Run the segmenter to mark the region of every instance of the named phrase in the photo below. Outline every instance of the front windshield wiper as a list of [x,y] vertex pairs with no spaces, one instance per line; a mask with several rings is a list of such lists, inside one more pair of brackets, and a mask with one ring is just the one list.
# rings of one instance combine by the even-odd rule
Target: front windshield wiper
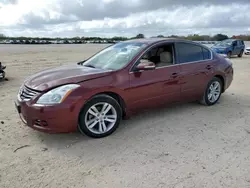
[[93,68],[97,68],[95,66],[91,65],[82,65],[84,66]]

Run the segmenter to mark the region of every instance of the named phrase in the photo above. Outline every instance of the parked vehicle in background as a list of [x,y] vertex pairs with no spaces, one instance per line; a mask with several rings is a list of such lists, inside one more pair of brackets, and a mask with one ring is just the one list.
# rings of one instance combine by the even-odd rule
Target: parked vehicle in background
[[4,79],[6,75],[5,71],[4,71],[6,68],[6,66],[3,66],[1,62],[0,63],[0,80]]
[[30,127],[37,130],[51,133],[70,132],[78,130],[83,133],[91,137],[99,138],[109,135],[115,131],[119,125],[122,118],[130,116],[135,113],[147,109],[168,105],[172,103],[181,102],[198,101],[203,104],[208,106],[216,104],[222,94],[230,85],[233,79],[233,69],[231,61],[213,52],[209,47],[190,41],[178,39],[170,39],[153,38],[149,39],[138,39],[117,43],[106,48],[84,61],[70,65],[60,67],[42,71],[33,75],[25,80],[20,89],[17,97],[16,108],[23,122]]
[[245,55],[250,55],[250,47],[247,47],[245,50]]
[[244,53],[245,45],[243,40],[237,39],[228,39],[221,41],[212,46],[211,49],[217,53],[220,54],[227,56],[229,58],[230,58],[234,55],[237,55],[238,57],[242,57],[243,53]]

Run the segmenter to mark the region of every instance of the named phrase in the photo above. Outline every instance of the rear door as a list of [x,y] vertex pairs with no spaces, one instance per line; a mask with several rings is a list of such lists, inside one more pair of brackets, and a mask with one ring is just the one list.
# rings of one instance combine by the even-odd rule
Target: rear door
[[243,53],[245,49],[245,45],[243,40],[240,40],[240,48],[242,52],[243,50]]
[[210,50],[197,44],[185,42],[177,42],[176,45],[177,56],[177,60],[180,65],[181,75],[180,73],[181,94],[181,98],[188,101],[191,100],[196,99],[202,96],[207,84],[211,78],[211,73],[213,72],[213,68],[214,62],[212,59],[212,54]]
[[237,40],[236,42],[235,40],[236,45],[237,46],[235,46],[233,51],[234,51],[233,55],[239,55],[244,48],[242,43],[241,40]]

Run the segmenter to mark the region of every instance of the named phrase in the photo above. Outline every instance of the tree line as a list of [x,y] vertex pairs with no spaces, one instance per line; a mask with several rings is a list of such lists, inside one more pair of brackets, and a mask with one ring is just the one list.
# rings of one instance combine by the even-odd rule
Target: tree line
[[[108,38],[98,37],[78,37],[80,36],[69,38],[63,38],[55,37],[57,38],[45,37],[22,37],[24,36],[16,37],[10,37],[3,35],[5,34],[0,34],[0,40],[82,40],[89,41],[106,40],[123,41],[131,39],[141,38],[145,38],[144,34],[140,34],[142,33],[130,38],[128,37],[124,37],[116,36]],[[221,34],[217,34],[212,36],[208,35],[204,35],[192,34],[194,35],[181,36],[177,35],[165,36],[164,35],[152,36],[153,37],[158,37],[173,38],[177,38],[190,40],[197,41],[219,41],[230,38],[234,38],[241,39],[246,41],[250,41],[250,35],[234,35],[231,37],[227,36],[229,35]]]
[[[217,34],[212,36],[208,35],[202,35],[194,34],[192,35],[182,36],[176,35],[166,36],[169,38],[177,38],[190,40],[197,41],[220,41],[231,38],[237,39],[241,39],[245,41],[250,41],[250,35],[234,35],[230,37],[228,35],[222,34]],[[159,35],[156,37],[164,37],[163,35]]]

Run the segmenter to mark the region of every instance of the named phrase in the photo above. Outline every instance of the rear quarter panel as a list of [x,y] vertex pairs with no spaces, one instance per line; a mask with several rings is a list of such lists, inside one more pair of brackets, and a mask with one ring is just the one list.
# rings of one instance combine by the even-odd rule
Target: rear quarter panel
[[221,76],[223,78],[224,82],[224,88],[222,89],[226,90],[230,85],[233,79],[233,73],[234,75],[232,64],[233,63],[229,60],[227,60],[223,57],[219,55],[216,55],[216,63],[215,63],[213,76]]

